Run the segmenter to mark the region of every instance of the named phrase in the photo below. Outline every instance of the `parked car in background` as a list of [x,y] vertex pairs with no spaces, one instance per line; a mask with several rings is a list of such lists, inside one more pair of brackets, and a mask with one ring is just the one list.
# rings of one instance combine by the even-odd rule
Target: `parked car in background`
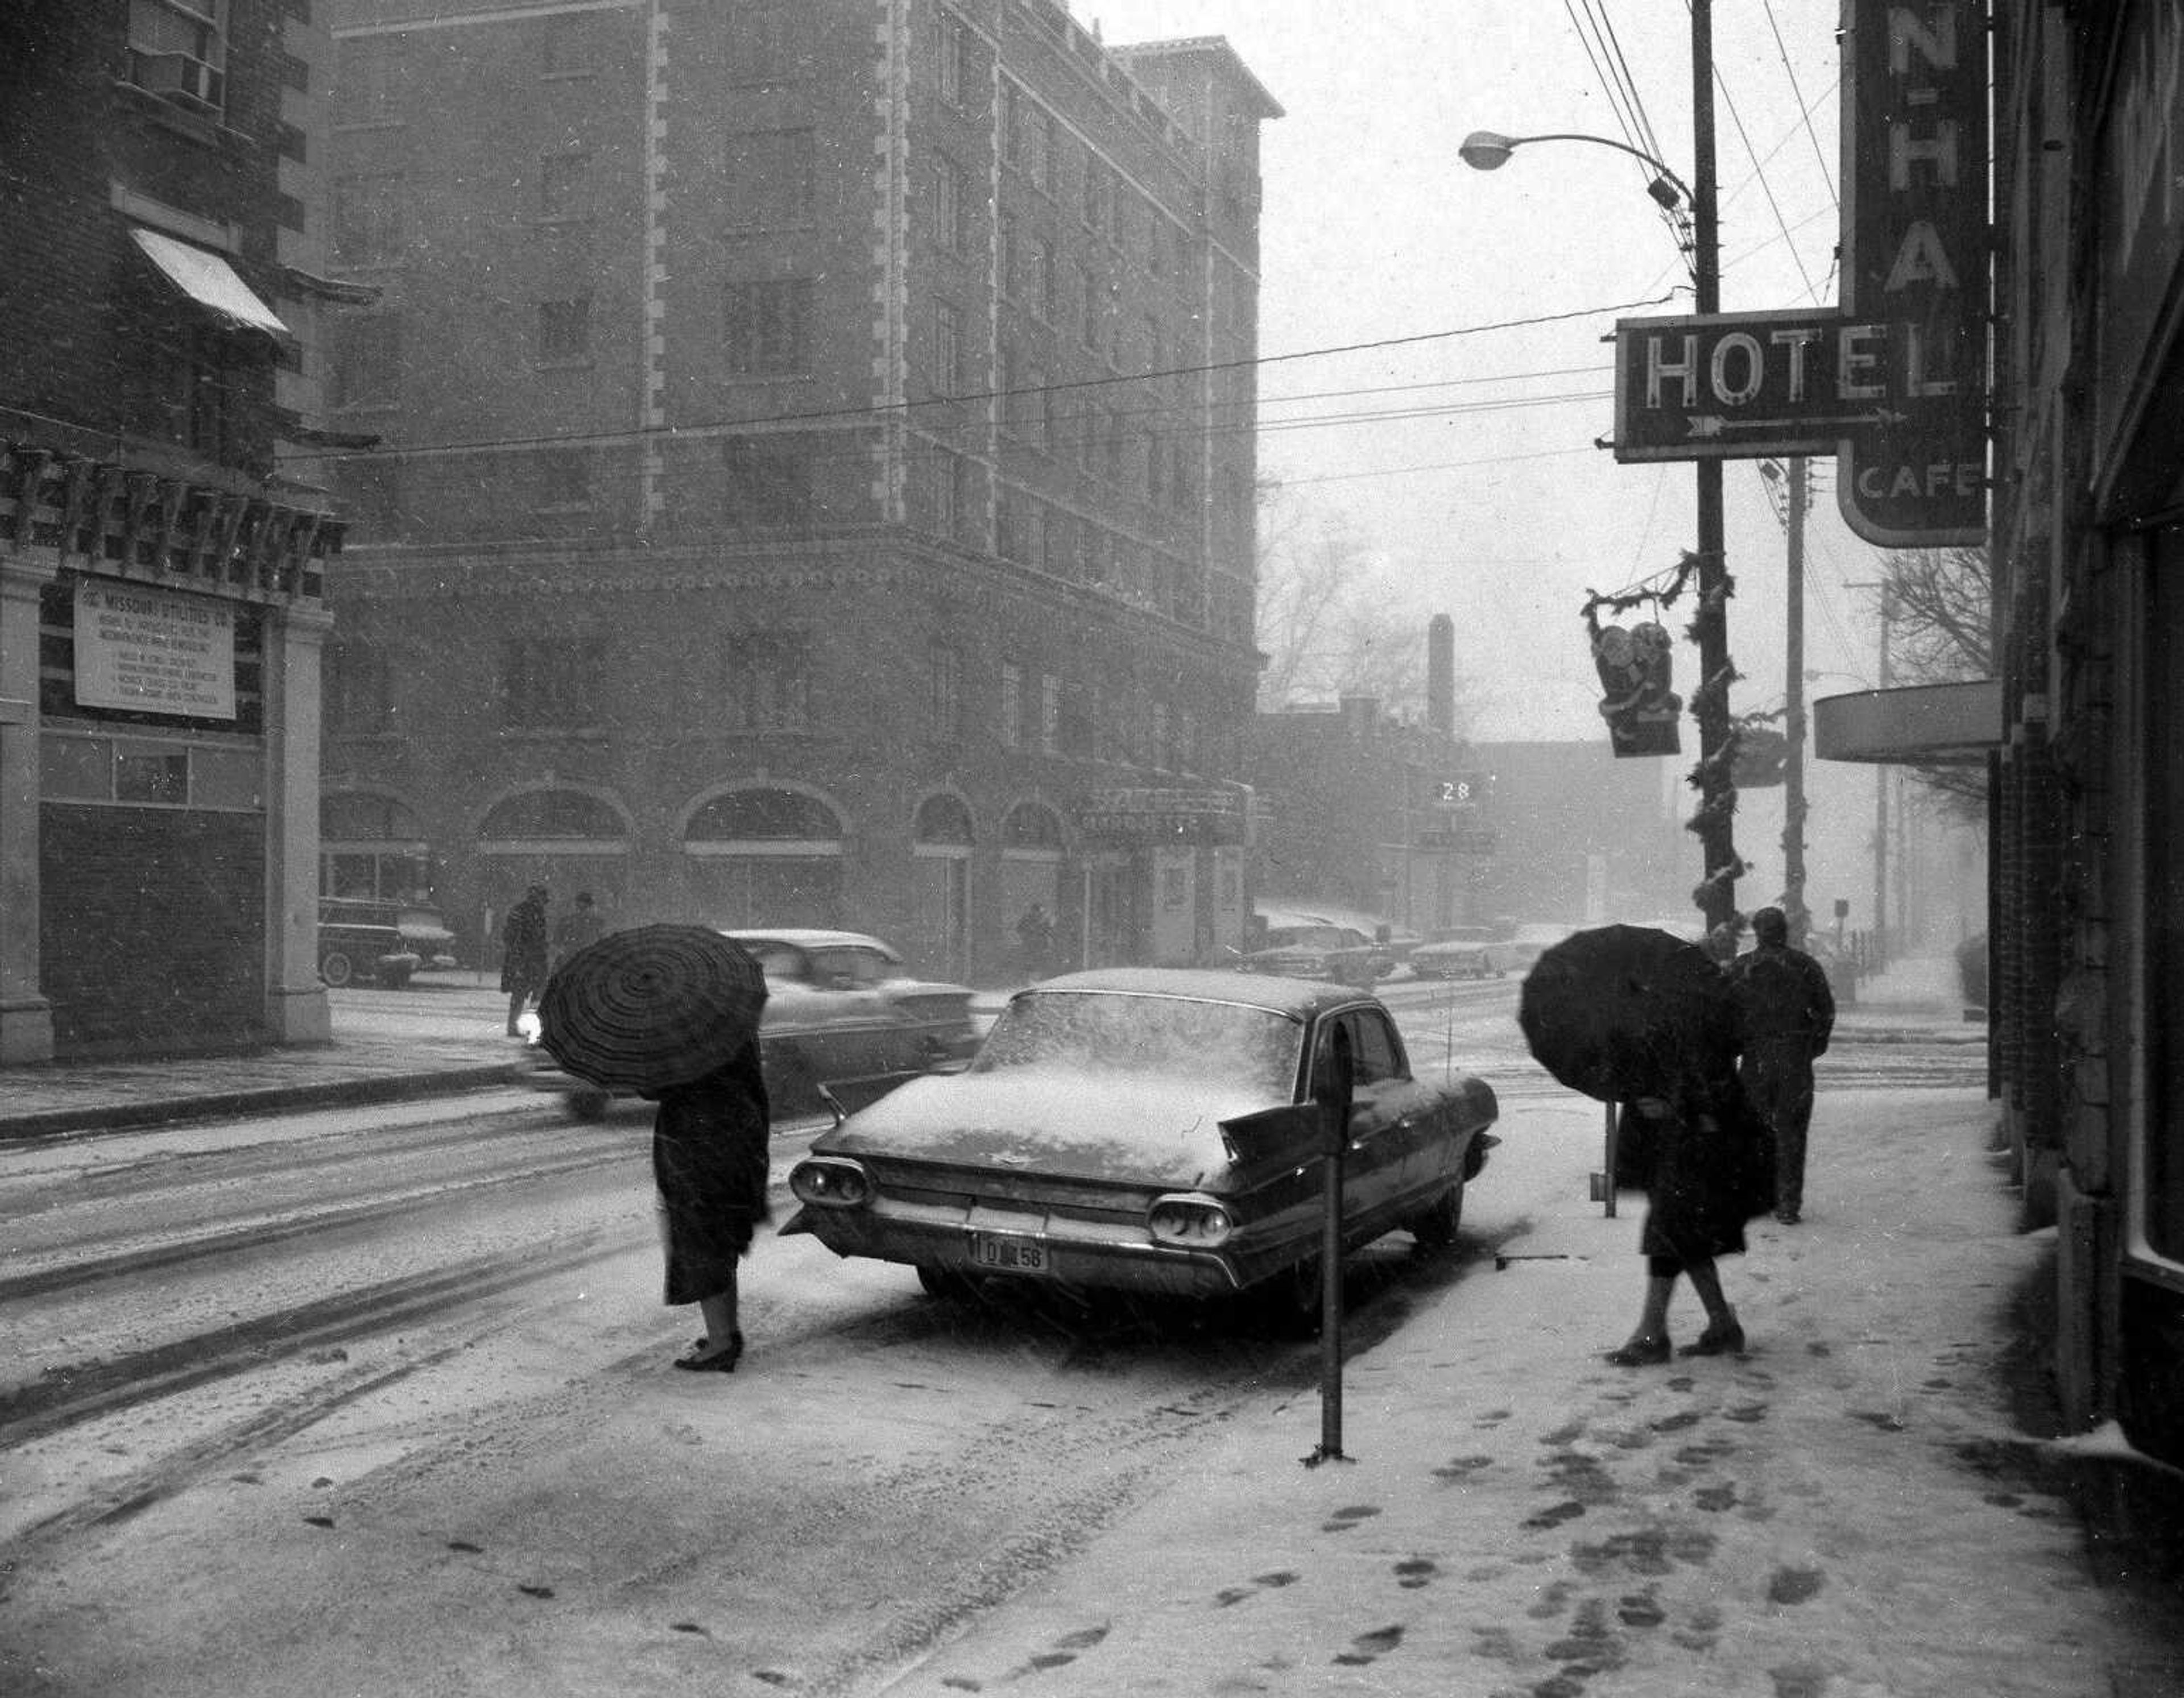
[[1486,1161],[1498,1104],[1485,1081],[1461,1072],[1435,1082],[1415,1077],[1390,1013],[1374,997],[1312,982],[1183,969],[1112,969],[1053,978],[1013,996],[966,1072],[911,1081],[822,1133],[788,1177],[801,1207],[781,1231],[812,1233],[838,1254],[907,1263],[933,1294],[954,1294],[984,1275],[1203,1300],[1259,1290],[1301,1317],[1316,1307],[1323,1219],[1323,1092],[1340,1031],[1355,1059],[1342,1206],[1346,1248],[1405,1228],[1426,1248],[1446,1247],[1458,1229],[1466,1187]]
[[396,922],[405,949],[419,956],[421,969],[449,970],[459,965],[455,953],[455,936],[438,909],[421,904],[401,904]]
[[[764,1076],[777,1107],[803,1110],[820,1107],[819,1087],[829,1080],[916,1072],[965,1060],[978,1045],[969,986],[916,978],[894,948],[867,934],[816,928],[722,929],[755,955],[766,973],[768,995],[759,1034]],[[578,1118],[593,1118],[606,1111],[610,1094],[562,1071],[534,1040],[534,1064],[523,1081],[534,1088],[564,1093]]]
[[1435,979],[1485,978],[1496,976],[1500,970],[1490,950],[1494,945],[1508,941],[1507,929],[1486,925],[1467,925],[1440,928],[1429,934],[1429,940],[1409,951],[1408,962],[1415,977]]
[[317,934],[318,974],[327,985],[340,988],[363,980],[392,988],[404,988],[424,960],[405,938],[401,926],[404,905],[375,899],[326,898],[320,900]]
[[1391,954],[1357,927],[1329,922],[1269,927],[1264,946],[1242,955],[1237,964],[1242,971],[1286,977],[1321,979],[1368,987],[1393,966]]

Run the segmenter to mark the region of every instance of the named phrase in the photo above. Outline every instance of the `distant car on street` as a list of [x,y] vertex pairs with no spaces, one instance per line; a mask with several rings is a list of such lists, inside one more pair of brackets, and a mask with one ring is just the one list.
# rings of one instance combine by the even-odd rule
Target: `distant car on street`
[[1263,947],[1244,955],[1236,964],[1242,971],[1285,977],[1323,979],[1368,987],[1394,966],[1393,954],[1357,927],[1329,922],[1270,927]]
[[455,953],[456,936],[446,924],[441,910],[425,904],[399,904],[396,923],[405,949],[419,956],[421,969],[449,970],[459,965]]
[[325,984],[338,988],[365,979],[389,988],[404,988],[425,960],[403,933],[404,904],[374,899],[326,898],[320,902],[316,944],[318,972]]
[[[766,974],[768,994],[760,1032],[762,1067],[769,1089],[783,1107],[817,1108],[819,1087],[829,1080],[916,1072],[966,1059],[978,1045],[969,986],[917,978],[894,948],[868,934],[821,928],[722,929],[756,958]],[[608,1108],[610,1094],[563,1072],[533,1038],[534,1065],[523,1081],[534,1088],[563,1093],[578,1118],[595,1118]]]
[[1449,1245],[1460,1222],[1466,1186],[1486,1161],[1498,1104],[1485,1081],[1461,1072],[1439,1082],[1415,1077],[1392,1017],[1374,997],[1318,983],[1184,969],[1116,969],[1061,976],[1012,997],[967,1071],[914,1080],[845,1116],[792,1171],[788,1183],[801,1207],[781,1231],[812,1233],[838,1255],[907,1263],[932,1294],[956,1294],[985,1275],[1202,1300],[1259,1291],[1300,1318],[1316,1308],[1323,1221],[1323,1092],[1340,1032],[1348,1037],[1354,1076],[1342,1207],[1346,1247],[1406,1228],[1428,1249]]
[[1509,941],[1507,929],[1482,924],[1442,927],[1429,934],[1429,940],[1409,951],[1408,962],[1415,977],[1431,979],[1483,978],[1496,976],[1501,970],[1492,952],[1494,946]]

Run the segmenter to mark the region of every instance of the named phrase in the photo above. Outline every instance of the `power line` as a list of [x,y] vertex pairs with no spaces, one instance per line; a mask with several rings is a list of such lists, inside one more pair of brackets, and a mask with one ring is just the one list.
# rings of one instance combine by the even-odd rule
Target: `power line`
[[[1811,120],[1811,109],[1803,101],[1795,70],[1787,52],[1771,0],[1763,0],[1763,8],[1765,13],[1795,98],[1803,117],[1803,128],[1812,141],[1816,159],[1831,204],[1840,205],[1837,192],[1830,171],[1827,158]],[[1838,72],[1836,86],[1840,86],[1841,77]]]
[[1407,346],[1625,312],[1667,302],[1670,295],[1646,299],[1328,347],[1018,387],[972,392],[857,407],[820,409],[684,425],[649,426],[626,430],[568,435],[479,438],[429,444],[400,444],[354,451],[309,450],[292,457],[333,461],[431,454],[559,446],[608,447],[664,437],[831,420],[882,419],[905,416],[916,409],[951,406],[1030,395],[1045,396],[1217,372],[1258,368],[1282,363]]

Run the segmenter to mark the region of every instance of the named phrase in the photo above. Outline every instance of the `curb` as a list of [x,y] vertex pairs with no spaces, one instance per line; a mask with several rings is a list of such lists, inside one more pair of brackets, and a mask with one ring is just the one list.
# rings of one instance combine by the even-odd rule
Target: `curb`
[[0,1141],[90,1130],[113,1131],[140,1128],[226,1116],[265,1113],[299,1107],[366,1104],[482,1088],[509,1082],[515,1065],[498,1063],[424,1073],[380,1076],[263,1087],[131,1101],[91,1104],[0,1116]]

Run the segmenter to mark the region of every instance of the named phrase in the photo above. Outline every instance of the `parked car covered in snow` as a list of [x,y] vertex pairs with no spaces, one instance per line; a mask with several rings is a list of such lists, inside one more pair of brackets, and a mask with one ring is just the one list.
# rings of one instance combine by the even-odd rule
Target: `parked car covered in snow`
[[1324,1119],[1316,1094],[1325,1090],[1340,1031],[1355,1058],[1342,1206],[1346,1247],[1406,1228],[1426,1247],[1446,1246],[1456,1236],[1467,1185],[1485,1162],[1498,1105],[1488,1084],[1465,1073],[1432,1082],[1413,1076],[1396,1025],[1377,999],[1323,983],[1190,970],[1116,969],[1063,976],[1017,994],[964,1072],[916,1079],[855,1112],[816,1139],[788,1181],[801,1206],[782,1232],[813,1233],[836,1253],[906,1263],[936,1295],[988,1274],[1198,1299],[1268,1290],[1303,1311],[1316,1300],[1323,1209]]
[[[722,929],[756,958],[766,974],[768,997],[760,1027],[761,1058],[766,1083],[778,1106],[802,1109],[819,1107],[818,1087],[833,1079],[916,1072],[966,1059],[978,1045],[968,986],[916,978],[894,948],[866,934],[821,928]],[[562,1071],[533,1039],[534,1064],[524,1080],[534,1088],[564,1092],[578,1117],[592,1119],[606,1110],[610,1094]]]

